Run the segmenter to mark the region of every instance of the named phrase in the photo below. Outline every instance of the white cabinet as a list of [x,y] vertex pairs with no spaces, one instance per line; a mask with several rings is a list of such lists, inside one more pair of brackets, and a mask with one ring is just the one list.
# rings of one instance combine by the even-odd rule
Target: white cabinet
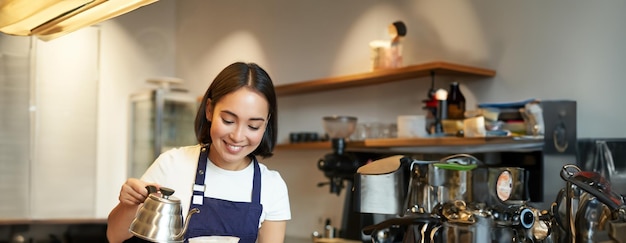
[[36,57],[34,135],[34,156],[32,162],[31,208],[32,218],[94,218],[95,198],[97,131],[97,101],[99,40],[97,28],[87,28],[49,42],[37,41],[35,47]]
[[[0,192],[8,201],[1,205],[20,209],[13,211],[0,209],[0,218],[35,220],[44,220],[94,218],[95,207],[97,130],[97,103],[99,44],[98,27],[89,27],[49,42],[45,42],[28,37],[16,37],[2,36],[0,40],[14,38],[27,42],[32,46],[30,58],[31,64],[28,69],[21,70],[27,78],[22,78],[19,85],[30,84],[27,92],[21,91],[20,96],[25,98],[30,106],[24,106],[23,100],[15,99],[21,102],[17,109],[18,116],[2,119],[11,122],[21,121],[19,129],[25,130],[18,135],[3,125],[0,129],[0,134],[11,133],[9,140],[16,139],[24,142],[13,146],[21,153],[20,160],[4,159],[4,156],[17,151],[2,151],[0,166],[8,166],[12,174],[6,175],[2,168],[2,181],[16,178],[10,183],[3,183],[5,188],[0,188]],[[26,153],[29,159],[23,158]]]

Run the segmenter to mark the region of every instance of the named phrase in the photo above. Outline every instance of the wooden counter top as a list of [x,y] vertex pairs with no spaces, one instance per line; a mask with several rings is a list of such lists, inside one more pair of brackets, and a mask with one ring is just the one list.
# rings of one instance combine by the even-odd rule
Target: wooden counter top
[[92,219],[0,219],[0,225],[26,225],[41,224],[56,225],[63,224],[67,225],[74,224],[106,224],[108,219],[98,219],[94,218]]

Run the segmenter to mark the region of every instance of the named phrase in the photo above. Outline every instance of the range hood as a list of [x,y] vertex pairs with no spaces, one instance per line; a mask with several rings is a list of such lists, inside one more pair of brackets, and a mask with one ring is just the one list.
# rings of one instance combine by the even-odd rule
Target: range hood
[[0,32],[12,35],[25,36],[35,36],[45,41],[51,40],[84,27],[92,25],[123,14],[157,1],[158,0],[0,0]]

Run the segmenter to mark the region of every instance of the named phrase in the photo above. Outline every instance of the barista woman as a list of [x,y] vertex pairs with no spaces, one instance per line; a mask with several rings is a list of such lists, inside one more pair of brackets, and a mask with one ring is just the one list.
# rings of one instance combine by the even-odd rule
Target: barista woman
[[240,237],[240,242],[278,243],[284,242],[286,222],[291,217],[287,186],[277,171],[270,170],[256,160],[257,155],[263,158],[271,157],[277,138],[277,108],[274,87],[268,74],[256,64],[238,62],[230,65],[220,72],[210,85],[203,98],[195,119],[195,132],[199,144],[170,150],[160,155],[140,179],[129,178],[121,188],[118,205],[110,212],[108,219],[107,238],[112,243],[137,240],[128,230],[137,211],[148,195],[146,185],[165,186],[175,190],[175,196],[181,200],[184,218],[190,208],[200,208],[200,213],[192,215],[185,239],[202,236],[223,235]]

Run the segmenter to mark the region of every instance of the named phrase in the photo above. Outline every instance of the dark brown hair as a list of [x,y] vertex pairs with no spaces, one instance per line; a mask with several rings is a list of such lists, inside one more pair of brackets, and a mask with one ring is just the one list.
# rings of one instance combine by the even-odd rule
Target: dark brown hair
[[247,87],[257,91],[265,97],[268,103],[269,109],[268,123],[260,145],[253,151],[251,155],[259,156],[266,158],[273,156],[273,149],[277,140],[277,105],[275,92],[272,80],[264,69],[254,63],[250,63],[236,62],[223,69],[216,77],[210,85],[203,97],[195,119],[195,131],[198,142],[202,144],[210,144],[212,140],[210,136],[210,132],[211,122],[206,119],[207,100],[211,99],[211,106],[214,107],[226,95],[238,90],[243,87]]
[[402,37],[406,36],[407,32],[407,29],[405,23],[401,21],[396,21],[392,23],[395,26],[398,36],[402,36]]

